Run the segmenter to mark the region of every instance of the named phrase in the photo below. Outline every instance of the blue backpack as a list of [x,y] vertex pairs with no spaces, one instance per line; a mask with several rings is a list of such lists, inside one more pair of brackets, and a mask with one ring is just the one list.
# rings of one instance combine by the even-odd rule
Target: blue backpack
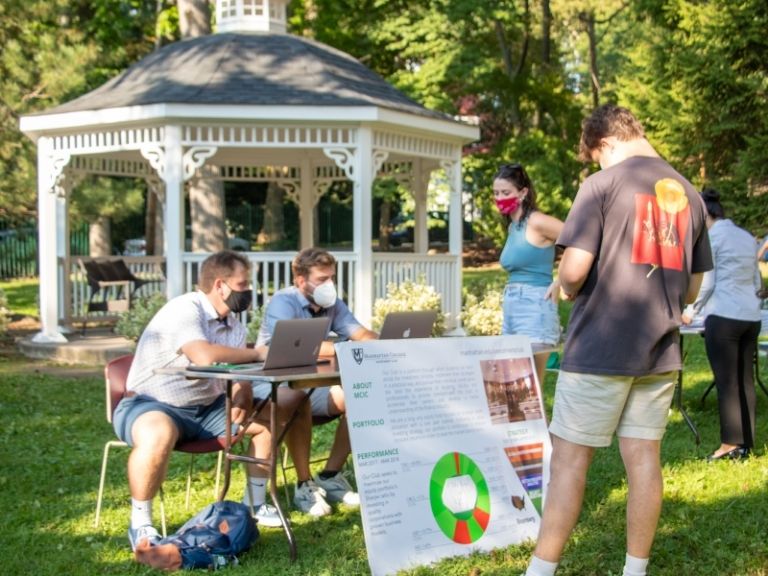
[[247,506],[231,501],[224,501],[210,504],[183,525],[176,533],[161,540],[152,547],[146,540],[139,543],[135,551],[136,560],[157,569],[170,570],[201,568],[211,570],[238,563],[237,555],[246,551],[255,543],[259,535],[255,522]]

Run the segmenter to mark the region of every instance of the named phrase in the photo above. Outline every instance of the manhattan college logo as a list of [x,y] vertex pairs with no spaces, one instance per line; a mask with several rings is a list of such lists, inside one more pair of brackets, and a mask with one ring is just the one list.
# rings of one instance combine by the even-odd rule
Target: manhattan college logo
[[363,360],[363,349],[361,348],[353,348],[352,351],[353,357],[355,361],[358,365],[362,364]]

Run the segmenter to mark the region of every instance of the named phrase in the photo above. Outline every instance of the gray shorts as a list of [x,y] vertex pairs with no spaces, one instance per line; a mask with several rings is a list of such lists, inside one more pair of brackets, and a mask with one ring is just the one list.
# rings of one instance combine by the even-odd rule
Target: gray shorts
[[605,447],[610,445],[614,433],[620,437],[650,440],[661,440],[665,431],[668,414],[677,380],[677,371],[648,375],[640,377],[584,374],[560,371],[556,386],[552,421],[549,428],[551,433],[570,442],[591,447]]
[[[330,416],[329,405],[330,387],[319,387],[312,389],[313,388],[302,390],[306,393],[313,389],[310,399],[312,412],[312,416],[321,416],[325,417]],[[265,383],[258,383],[253,385],[253,395],[254,399],[263,399],[269,397],[271,390],[271,384]],[[282,383],[281,386],[287,386],[287,383]]]

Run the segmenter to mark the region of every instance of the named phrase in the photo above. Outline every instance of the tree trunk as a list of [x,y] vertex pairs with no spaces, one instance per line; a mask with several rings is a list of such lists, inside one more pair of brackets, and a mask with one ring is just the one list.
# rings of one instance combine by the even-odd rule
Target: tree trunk
[[157,204],[158,204],[156,195],[149,185],[146,192],[147,196],[145,216],[145,237],[146,255],[157,255],[156,234],[156,224]]
[[[275,182],[270,182],[267,189],[262,228],[257,237],[258,244],[268,248],[280,242],[284,236],[284,216],[283,207],[285,192]],[[309,215],[304,215],[304,217],[309,217]]]
[[227,240],[224,222],[225,212],[223,182],[204,179],[200,179],[189,189],[191,226],[192,232],[192,252],[216,252],[227,248]]
[[598,108],[600,101],[600,93],[601,89],[597,61],[597,41],[595,28],[596,22],[594,10],[589,12],[580,14],[581,18],[586,27],[589,46],[589,66],[592,97],[593,108]]
[[391,204],[389,200],[383,200],[380,206],[379,231],[379,247],[381,251],[388,251],[390,247],[389,240],[391,229],[390,225],[391,217]]
[[89,229],[89,255],[92,257],[105,257],[111,255],[111,221],[108,217],[99,216],[96,221],[90,224]]
[[182,39],[192,38],[210,34],[212,30],[211,25],[211,17],[210,6],[208,0],[177,0],[177,4],[179,16],[179,26]]

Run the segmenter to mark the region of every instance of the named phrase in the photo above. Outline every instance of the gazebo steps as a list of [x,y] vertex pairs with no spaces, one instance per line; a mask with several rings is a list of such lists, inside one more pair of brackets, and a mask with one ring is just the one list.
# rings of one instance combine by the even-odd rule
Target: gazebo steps
[[89,329],[84,336],[79,331],[66,336],[68,341],[64,343],[44,343],[34,342],[31,335],[18,340],[17,345],[21,353],[30,358],[54,361],[64,364],[83,365],[104,365],[110,360],[126,354],[133,353],[135,346],[133,342],[115,334],[108,328]]

